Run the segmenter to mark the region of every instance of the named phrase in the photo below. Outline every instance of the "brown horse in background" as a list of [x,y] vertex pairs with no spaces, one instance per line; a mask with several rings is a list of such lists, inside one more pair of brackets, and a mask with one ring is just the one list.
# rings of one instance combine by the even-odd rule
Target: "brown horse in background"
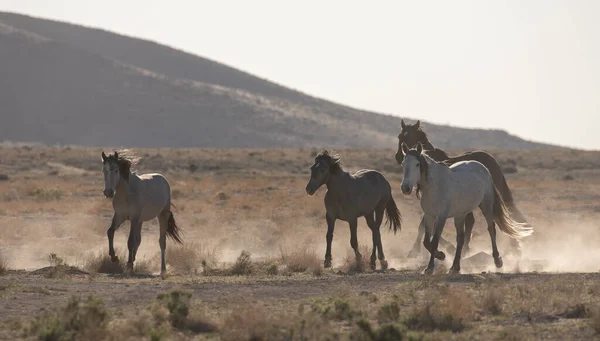
[[[511,191],[508,186],[500,165],[495,158],[488,153],[483,151],[475,151],[467,152],[457,156],[451,157],[444,151],[435,147],[428,139],[427,135],[421,128],[419,120],[414,125],[406,124],[403,119],[401,122],[401,131],[398,137],[398,150],[395,156],[396,161],[401,164],[404,158],[401,147],[404,142],[410,148],[415,148],[419,142],[423,145],[424,153],[435,161],[451,165],[458,162],[472,160],[482,163],[489,171],[491,175],[495,186],[498,190],[505,204],[510,210],[512,219],[519,223],[529,225],[527,220],[516,206]],[[473,213],[471,212],[465,216],[465,254],[467,253],[472,231],[475,221]],[[420,240],[424,231],[423,221],[421,223],[417,240],[409,254],[409,257],[415,257],[420,252]],[[510,238],[510,244],[514,252],[520,256],[521,252],[521,247],[520,242],[516,239]],[[443,242],[449,244],[446,240],[440,240]]]

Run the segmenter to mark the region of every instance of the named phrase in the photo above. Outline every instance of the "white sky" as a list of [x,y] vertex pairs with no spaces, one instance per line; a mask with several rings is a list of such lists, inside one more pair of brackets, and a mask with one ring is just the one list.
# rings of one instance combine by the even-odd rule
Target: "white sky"
[[456,126],[504,129],[528,139],[590,149],[600,149],[600,135],[594,131],[600,127],[600,1],[591,0],[435,1],[391,1],[315,0],[292,1],[242,0],[185,1],[115,0],[93,1],[71,0],[0,0],[0,9],[107,29],[119,33],[153,40],[215,60],[316,96],[360,108]]

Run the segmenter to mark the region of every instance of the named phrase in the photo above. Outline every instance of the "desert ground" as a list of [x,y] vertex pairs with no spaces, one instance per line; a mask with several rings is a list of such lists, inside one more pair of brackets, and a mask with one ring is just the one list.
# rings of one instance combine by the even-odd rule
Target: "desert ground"
[[[143,159],[136,168],[139,173],[158,172],[166,176],[171,184],[175,219],[183,231],[183,246],[167,241],[168,277],[159,276],[158,224],[153,221],[144,224],[141,244],[133,274],[123,272],[129,226],[126,222],[115,234],[115,244],[122,263],[109,262],[106,233],[112,214],[111,202],[102,195],[101,148],[53,147],[4,144],[0,149],[0,335],[1,339],[82,340],[454,340],[578,340],[599,338],[600,328],[600,201],[600,152],[559,150],[539,151],[491,151],[504,168],[518,206],[533,225],[535,234],[523,240],[523,253],[520,260],[507,255],[509,237],[497,232],[504,268],[494,268],[489,237],[482,215],[477,211],[470,256],[463,261],[461,275],[447,275],[454,254],[439,263],[433,276],[421,275],[428,253],[414,260],[405,257],[414,243],[421,214],[418,198],[400,193],[401,169],[393,159],[394,149],[339,150],[346,171],[368,168],[381,171],[392,184],[394,198],[402,214],[402,230],[395,235],[382,225],[383,248],[390,267],[387,271],[356,270],[346,222],[337,221],[333,245],[333,269],[322,269],[325,250],[324,187],[311,197],[304,190],[317,149],[133,149]],[[359,244],[366,261],[371,249],[371,234],[363,218],[359,222]],[[449,219],[443,234],[447,240],[455,241],[454,225]]]

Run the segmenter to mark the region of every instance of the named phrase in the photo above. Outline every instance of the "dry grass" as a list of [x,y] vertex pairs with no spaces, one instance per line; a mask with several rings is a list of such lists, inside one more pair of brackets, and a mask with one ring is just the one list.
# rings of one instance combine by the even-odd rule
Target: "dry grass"
[[9,269],[8,262],[3,253],[4,252],[0,252],[0,275],[6,274]]
[[[398,237],[381,230],[387,260],[397,272],[357,274],[347,224],[338,221],[333,242],[334,269],[322,269],[326,228],[322,189],[312,198],[304,193],[313,150],[137,150],[143,158],[139,172],[161,172],[168,178],[174,191],[175,218],[185,232],[183,245],[167,244],[168,272],[177,275],[160,280],[151,276],[103,276],[123,272],[127,256],[119,251],[120,263],[111,263],[106,254],[106,233],[112,213],[110,201],[102,197],[102,174],[98,171],[100,148],[4,148],[0,173],[8,175],[9,181],[0,181],[0,223],[4,228],[0,246],[9,250],[11,269],[45,268],[24,274],[12,270],[2,277],[0,297],[22,305],[24,311],[6,310],[7,318],[21,317],[28,321],[43,306],[52,306],[75,290],[104,296],[110,315],[107,340],[118,334],[129,339],[180,340],[204,338],[206,324],[218,327],[217,337],[248,339],[243,330],[255,330],[258,339],[311,339],[335,339],[384,340],[388,337],[418,338],[424,332],[427,339],[535,339],[538,334],[551,339],[590,339],[599,328],[600,287],[597,278],[584,275],[537,275],[530,271],[598,271],[600,232],[595,223],[600,213],[600,173],[597,153],[497,152],[501,164],[517,164],[518,172],[506,176],[520,208],[534,224],[537,233],[523,242],[524,261],[518,264],[520,275],[495,274],[446,276],[443,262],[436,263],[439,273],[429,277],[415,274],[425,266],[418,260],[407,261],[405,257],[416,237],[416,229],[405,228]],[[391,150],[341,150],[348,171],[366,167],[382,170],[392,184],[394,196],[408,227],[418,225],[420,209],[417,199],[399,194],[400,171],[390,159]],[[169,292],[182,283],[203,303],[190,303],[185,327],[174,327],[168,306],[155,298],[157,290]],[[160,264],[157,223],[152,221],[143,224],[143,236],[135,272],[157,272]],[[371,232],[361,218],[358,230],[362,269],[369,269]],[[471,249],[489,252],[489,238],[481,216],[477,214]],[[128,224],[115,233],[115,245],[126,252]],[[470,268],[464,263],[463,272],[497,271],[492,266]],[[508,247],[507,238],[499,232],[498,245],[503,256]],[[454,230],[450,221],[444,231],[444,237],[454,241]],[[517,267],[506,257],[503,272],[514,273]],[[91,275],[86,275],[68,264],[82,264]],[[47,267],[50,252],[62,261]],[[35,283],[42,276],[52,277],[51,285]],[[539,269],[532,266],[529,260],[546,262]],[[312,307],[301,312],[295,308],[302,304]],[[48,166],[49,161],[69,167]],[[569,174],[574,180],[563,180]]]
[[[123,274],[127,272],[126,266],[127,254],[116,249],[117,256],[119,257],[119,262],[112,262],[107,253],[103,252],[96,252],[87,257],[84,262],[84,269],[92,273],[109,274]],[[152,274],[152,266],[149,260],[143,259],[135,260],[133,272],[139,274]]]
[[192,242],[187,242],[182,245],[171,245],[167,247],[166,258],[167,263],[177,274],[197,274],[202,271],[206,274],[210,273],[212,269],[217,269],[220,255],[218,249],[215,247],[213,248]]
[[321,267],[321,260],[314,249],[302,248],[298,248],[294,250],[288,251],[280,248],[280,259],[282,264],[286,266],[287,269],[292,272],[303,272],[310,271],[316,274],[320,273],[318,271]]

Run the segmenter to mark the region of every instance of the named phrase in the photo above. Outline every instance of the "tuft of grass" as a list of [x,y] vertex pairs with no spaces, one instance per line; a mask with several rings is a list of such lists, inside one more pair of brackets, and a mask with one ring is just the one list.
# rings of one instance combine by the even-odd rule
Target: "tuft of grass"
[[[88,256],[84,263],[84,268],[89,271],[95,273],[120,274],[125,272],[125,266],[123,262],[112,262],[109,256],[103,252],[99,252]],[[119,258],[123,259],[120,254]]]
[[36,200],[42,202],[53,201],[57,201],[62,199],[64,195],[63,191],[59,189],[45,188],[36,188],[30,192],[29,195],[33,197]]
[[4,256],[3,253],[0,252],[0,275],[3,275],[7,273],[9,269],[8,266],[8,262]]
[[332,300],[330,299],[323,301],[319,300],[312,303],[311,306],[312,311],[318,314],[327,320],[346,321],[351,321],[355,318],[363,315],[361,311],[354,310],[346,298],[336,298]]
[[314,250],[310,249],[302,248],[297,249],[291,252],[286,252],[280,248],[281,259],[281,263],[285,265],[290,271],[299,273],[320,268],[321,266],[321,261]]
[[279,272],[278,267],[276,264],[272,264],[267,267],[266,272],[267,274],[273,276],[278,275]]
[[426,303],[424,307],[416,308],[409,316],[405,322],[406,326],[414,330],[420,330],[430,332],[437,330],[442,331],[460,332],[467,328],[468,324],[473,317],[473,302],[469,297],[463,296],[450,292],[440,297],[433,298]]
[[495,315],[500,315],[503,310],[503,306],[505,299],[505,294],[503,289],[497,286],[492,286],[494,287],[489,287],[484,290],[482,302],[484,311],[490,314]]
[[86,340],[100,340],[105,338],[106,334],[106,330],[109,320],[109,315],[102,299],[91,296],[89,296],[86,301],[76,297],[72,297],[64,308],[55,310],[35,319],[27,331],[28,336],[37,336],[39,340],[52,341],[75,340],[79,339]]
[[385,323],[390,323],[397,322],[400,317],[400,309],[397,302],[393,301],[393,302],[383,305],[378,311],[377,315],[377,319],[380,324]]
[[241,252],[233,266],[229,270],[230,275],[247,275],[251,274],[253,270],[253,266],[250,253],[244,250]]
[[217,266],[219,258],[219,254],[217,248],[211,249],[202,245],[194,243],[188,243],[181,245],[175,245],[167,247],[166,256],[166,261],[177,273],[186,274],[198,274],[201,266],[204,273],[209,272]]
[[[119,262],[112,262],[109,256],[102,252],[98,252],[87,257],[84,263],[84,269],[93,273],[116,274],[122,274],[126,272],[126,265],[127,255],[123,252],[116,252],[119,258]],[[144,259],[136,260],[134,264],[134,273],[143,274],[148,274],[152,273],[150,262]]]
[[384,324],[378,328],[374,328],[367,320],[362,319],[357,322],[358,332],[353,334],[351,340],[370,341],[399,341],[403,340],[414,341],[418,341],[423,340],[423,335],[407,331],[405,326],[396,323],[390,324],[391,323]]

